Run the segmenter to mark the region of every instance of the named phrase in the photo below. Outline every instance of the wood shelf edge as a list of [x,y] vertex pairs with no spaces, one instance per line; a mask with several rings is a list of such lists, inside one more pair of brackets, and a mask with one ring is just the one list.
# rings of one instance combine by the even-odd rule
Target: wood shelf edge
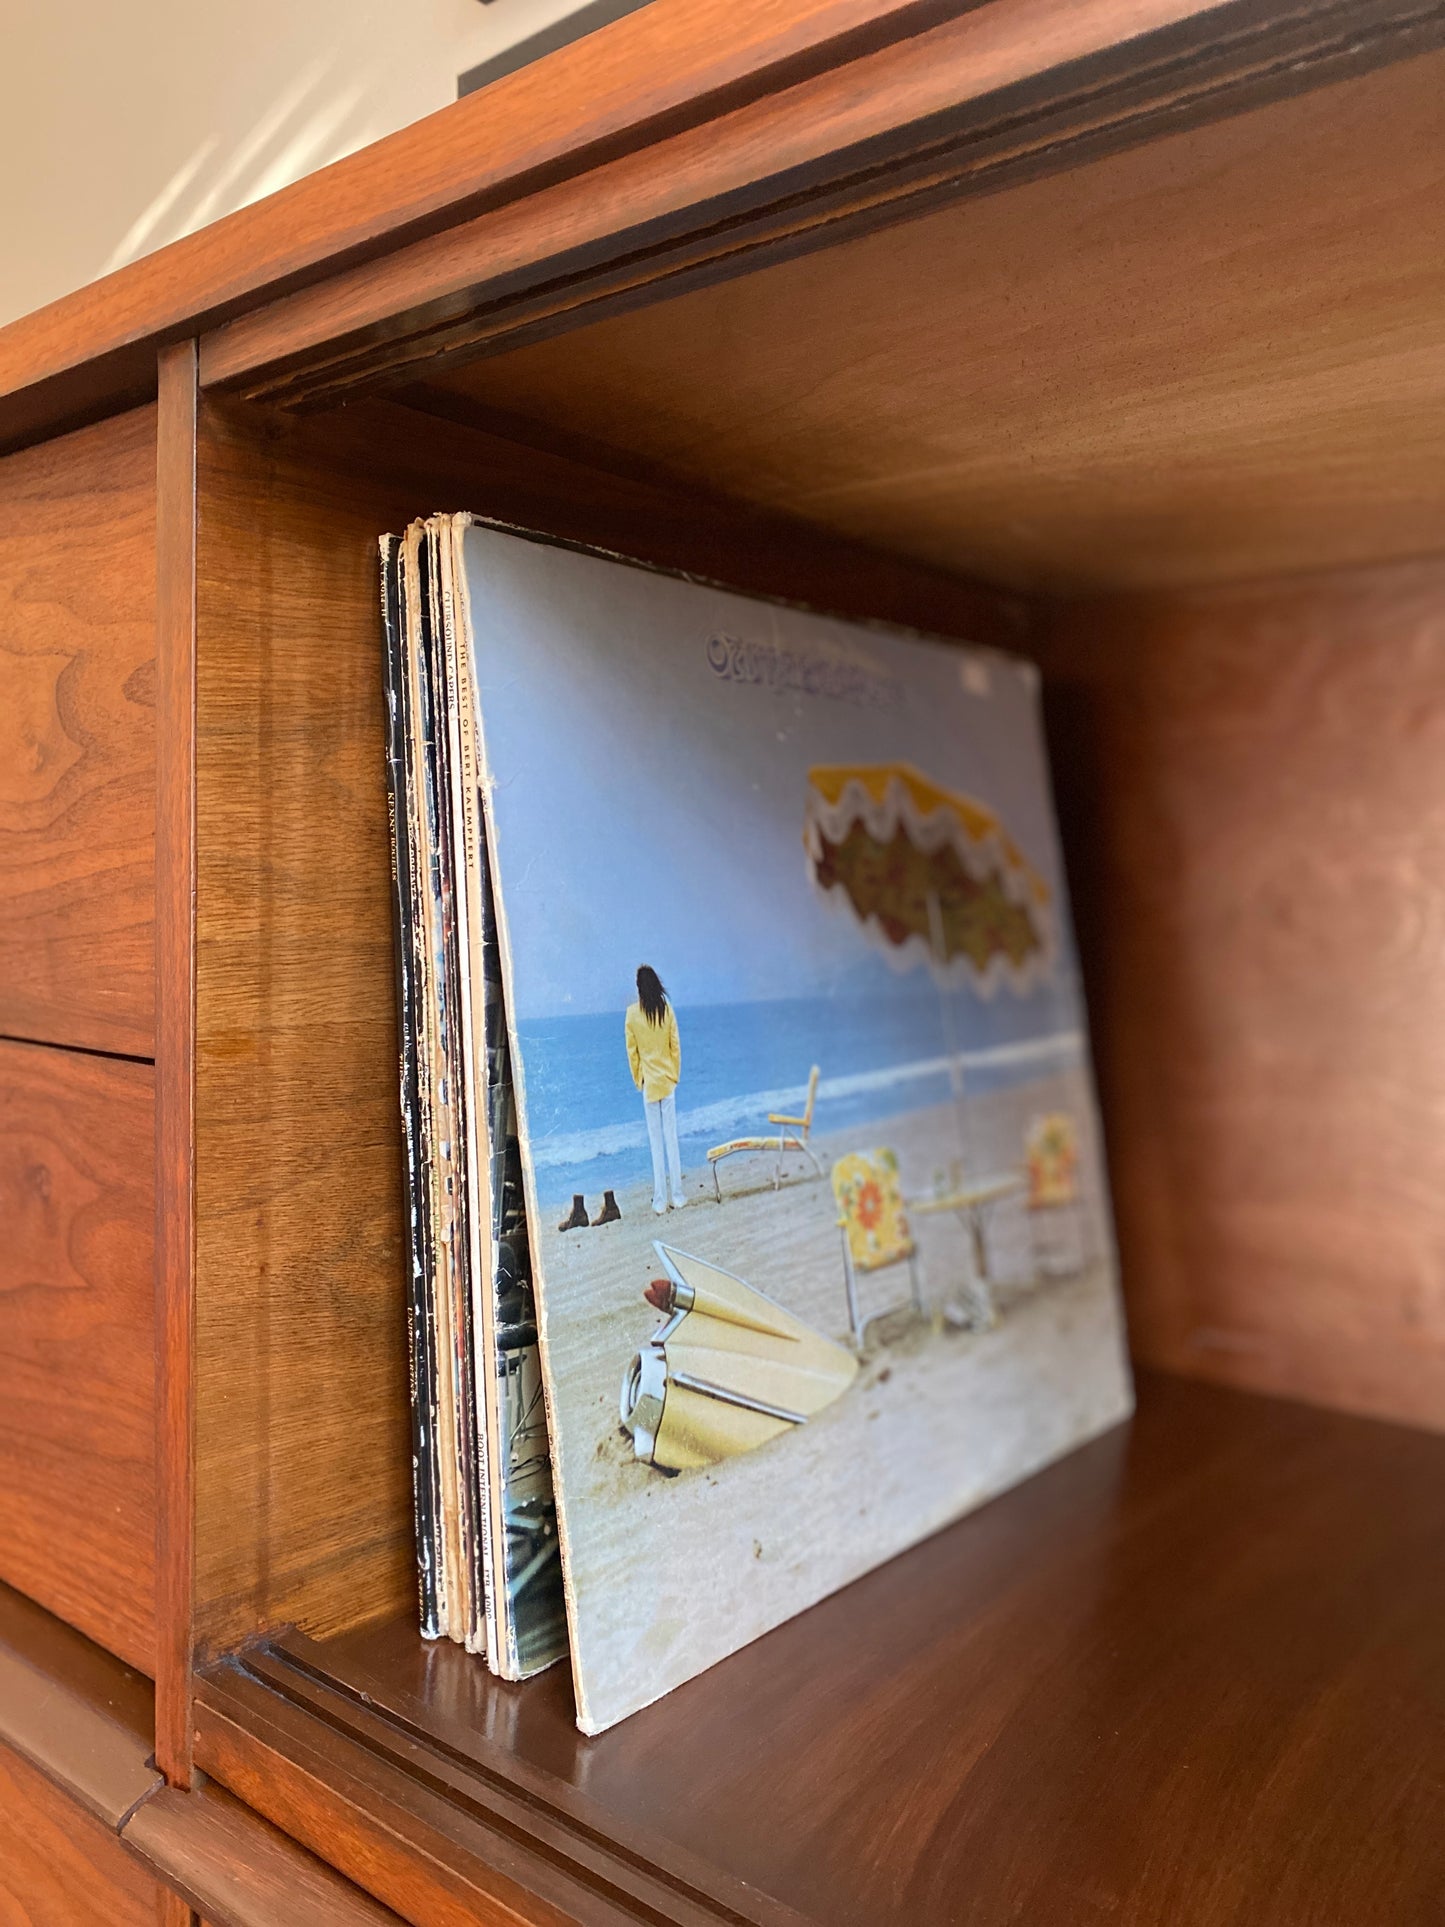
[[0,1585],[0,1741],[113,1832],[162,1783],[152,1752],[152,1689],[148,1680],[13,1589]]
[[198,386],[196,342],[187,339],[161,350],[158,369],[157,482],[155,961],[157,991],[156,1052],[154,1285],[157,1347],[156,1449],[157,1757],[170,1783],[189,1784],[189,1666],[193,1648],[194,1470],[196,883],[196,584],[199,505],[197,487]]
[[402,1738],[383,1721],[347,1723],[322,1704],[326,1695],[278,1691],[276,1664],[266,1679],[244,1656],[210,1669],[197,1680],[195,1757],[207,1772],[390,1905],[438,1927],[458,1927],[475,1918],[544,1927],[576,1921],[611,1927],[640,1918],[686,1927],[801,1926],[797,1915],[757,1898],[737,1909],[646,1865],[644,1861],[533,1806],[525,1815],[495,1785],[484,1785],[428,1747]]
[[[805,130],[817,116],[807,104],[808,85],[835,72],[866,95],[865,69],[930,34],[963,23],[966,47],[957,64],[957,103],[999,102],[1021,87],[1020,111],[1043,121],[1016,156],[1009,123],[987,129],[1004,147],[983,162],[991,187],[1023,171],[1077,166],[1122,139],[1140,140],[1407,57],[1439,44],[1445,28],[1440,0],[1336,0],[1314,8],[1292,0],[1091,0],[1051,13],[1036,0],[992,0],[983,7],[909,0],[869,8],[855,0],[812,0],[779,21],[777,8],[721,22],[714,0],[691,0],[679,10],[641,9],[556,55],[0,329],[0,448],[12,449],[154,397],[156,348],[202,332],[204,379],[240,379],[330,345],[360,328],[364,353],[390,355],[395,316],[418,297],[417,264],[451,248],[472,222],[527,211],[560,188],[580,187],[593,216],[614,166],[641,161],[644,176],[671,173],[670,144],[757,108]],[[615,236],[641,217],[626,197],[606,215],[601,254],[572,285],[581,235],[573,218],[556,261],[566,285],[549,294],[555,271],[534,260],[504,277],[502,329],[567,326],[594,297],[638,299],[637,288],[671,291],[678,270],[731,273],[759,264],[759,248],[727,231],[718,250],[706,220],[666,239],[662,256],[638,266],[616,257]],[[840,237],[837,168],[822,157],[822,178],[758,196],[770,170],[743,157],[748,217],[771,248]],[[854,138],[848,114],[825,135],[843,155],[852,140],[871,180],[884,127]],[[897,195],[922,191],[906,165],[918,140],[883,159],[898,179],[877,192],[896,216]],[[346,289],[360,290],[362,310],[400,266],[401,294],[386,297],[379,345]],[[973,168],[968,159],[945,165],[939,191],[953,192]],[[456,319],[456,296],[437,288],[435,324]],[[480,288],[474,266],[461,275],[468,315]],[[787,210],[800,185],[816,207],[795,220]],[[722,208],[723,183],[689,205]],[[879,219],[865,182],[859,218]]]
[[399,1917],[217,1786],[202,1785],[188,1791],[163,1786],[139,1806],[121,1829],[120,1839],[131,1855],[200,1913],[209,1927],[270,1927],[283,1919],[289,1927],[393,1927]]

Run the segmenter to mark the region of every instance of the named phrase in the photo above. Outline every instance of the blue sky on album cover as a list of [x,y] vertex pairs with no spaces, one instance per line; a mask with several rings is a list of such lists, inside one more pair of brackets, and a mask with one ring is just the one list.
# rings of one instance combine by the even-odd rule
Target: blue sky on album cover
[[972,1089],[1040,1070],[1040,1057],[1017,1046],[1051,1038],[1076,1059],[1083,1025],[1032,672],[1010,660],[873,632],[474,527],[465,536],[471,608],[497,843],[498,879],[513,963],[513,1015],[522,1048],[533,1152],[553,1194],[640,1177],[646,1158],[641,1116],[621,1047],[621,1023],[641,961],[657,968],[679,1013],[685,1052],[678,1107],[685,1163],[729,1131],[759,1125],[759,1103],[778,1092],[799,1096],[811,1062],[824,1065],[820,1126],[851,1124],[947,1096],[940,998],[926,969],[895,973],[854,919],[826,900],[809,879],[802,836],[810,766],[907,760],[934,782],[986,803],[1052,888],[1061,941],[1052,979],[1021,998],[1005,985],[987,1000],[964,989],[948,993]]

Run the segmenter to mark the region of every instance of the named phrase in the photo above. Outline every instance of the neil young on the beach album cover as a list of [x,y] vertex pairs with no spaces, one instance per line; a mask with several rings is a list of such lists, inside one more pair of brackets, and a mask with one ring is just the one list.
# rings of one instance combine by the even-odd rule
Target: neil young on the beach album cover
[[451,552],[446,628],[471,716],[500,965],[571,1657],[582,1729],[601,1730],[1124,1417],[1131,1405],[1098,1121],[1033,668],[1011,658],[772,604],[457,517],[433,523]]

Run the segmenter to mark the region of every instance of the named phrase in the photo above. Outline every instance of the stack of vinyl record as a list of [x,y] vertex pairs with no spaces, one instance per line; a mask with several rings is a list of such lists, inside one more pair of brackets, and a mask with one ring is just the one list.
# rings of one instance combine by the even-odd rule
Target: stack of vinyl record
[[569,1653],[581,1729],[598,1733],[1119,1418],[1130,1408],[1096,1111],[1032,666],[994,653],[843,620],[458,514],[432,517],[381,543],[396,912],[401,1096],[409,1206],[411,1361],[421,1619],[517,1680]]
[[472,680],[463,632],[446,617],[455,607],[454,530],[440,517],[381,544],[403,1126],[409,1194],[410,1332],[419,1585],[423,1631],[459,1640],[505,1678],[525,1678],[566,1652],[567,1634],[500,965],[482,818]]

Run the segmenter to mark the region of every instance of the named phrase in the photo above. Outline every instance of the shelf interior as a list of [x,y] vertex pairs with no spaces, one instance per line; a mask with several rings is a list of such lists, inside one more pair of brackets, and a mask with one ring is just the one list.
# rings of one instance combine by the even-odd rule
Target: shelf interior
[[401,1176],[375,539],[447,504],[822,606],[1024,650],[1040,661],[1099,1076],[1131,1337],[1141,1363],[1426,1425],[1445,1424],[1445,1326],[1432,1285],[1443,1217],[1434,1157],[1445,1090],[1445,1044],[1433,1019],[1438,907],[1445,902],[1445,820],[1438,803],[1445,570],[1438,562],[1256,586],[1048,605],[899,560],[717,494],[659,481],[645,463],[589,445],[584,456],[385,402],[297,420],[246,403],[207,404],[202,419],[198,632],[196,1641],[213,1655],[288,1623],[321,1638],[413,1607]]
[[[389,1763],[466,1811],[497,1813],[499,1800],[523,1801],[537,1836],[574,1859],[599,1838],[737,1920],[853,1923],[952,1920],[961,1891],[979,1919],[1082,1920],[1087,1909],[1134,1923],[1175,1918],[1186,1894],[1195,1920],[1342,1918],[1362,1926],[1403,1920],[1398,1851],[1408,1838],[1420,1901],[1445,1888],[1445,1839],[1432,1772],[1445,1661],[1437,1635],[1445,1557],[1445,1439],[1155,1375],[1142,1380],[1138,1416],[592,1741],[575,1732],[565,1668],[515,1688],[445,1641],[428,1646],[405,1614],[320,1643],[292,1635],[245,1661],[246,1682],[343,1736],[341,1763],[358,1786]],[[237,1691],[232,1668],[202,1686],[216,1708]]]

